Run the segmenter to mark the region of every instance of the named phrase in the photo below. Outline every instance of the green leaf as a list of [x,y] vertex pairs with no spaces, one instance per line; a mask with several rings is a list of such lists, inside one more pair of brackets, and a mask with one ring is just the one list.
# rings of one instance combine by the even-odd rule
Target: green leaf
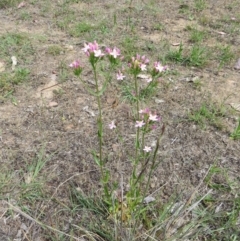
[[94,151],[92,151],[92,153],[95,163],[99,166],[101,166],[101,164],[100,160],[97,156],[96,152]]

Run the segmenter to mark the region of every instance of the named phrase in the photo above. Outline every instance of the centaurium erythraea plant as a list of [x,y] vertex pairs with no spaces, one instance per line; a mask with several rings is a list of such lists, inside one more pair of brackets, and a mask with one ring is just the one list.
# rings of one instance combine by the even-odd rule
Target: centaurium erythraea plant
[[[137,77],[141,72],[146,72],[151,73],[152,78],[147,81],[149,87],[161,73],[167,69],[167,66],[163,66],[160,62],[155,62],[153,68],[149,72],[149,59],[144,55],[142,56],[138,54],[136,56],[132,57],[130,62],[128,63],[129,71],[133,76],[134,86],[133,92],[134,90],[136,101],[135,123],[136,133],[136,152],[134,157],[133,168],[130,180],[131,187],[128,193],[130,198],[130,204],[141,191],[141,185],[136,186],[139,180],[142,180],[142,176],[145,171],[144,168],[138,176],[136,172],[139,162],[141,162],[141,166],[145,168],[152,157],[150,168],[151,172],[155,166],[158,143],[155,148],[155,149],[149,145],[145,145],[145,135],[152,130],[157,128],[158,123],[160,123],[160,117],[154,112],[147,108],[140,110],[139,85]],[[98,127],[99,155],[94,155],[95,162],[100,166],[101,174],[101,179],[103,186],[105,195],[108,199],[107,203],[111,203],[111,195],[109,194],[115,190],[109,190],[109,173],[104,168],[104,160],[102,148],[103,148],[103,122],[101,96],[105,93],[108,81],[109,80],[105,80],[106,84],[100,85],[98,79],[98,62],[103,61],[104,59],[109,61],[111,67],[110,70],[114,70],[116,65],[122,58],[120,50],[116,47],[112,48],[108,47],[103,52],[98,43],[95,41],[91,43],[85,43],[83,49],[82,49],[88,58],[93,70],[93,72],[95,83],[95,92],[88,88],[89,93],[95,96],[98,104],[98,116],[97,121]],[[83,70],[83,66],[78,59],[69,65],[74,71],[75,75],[80,76]],[[123,81],[126,77],[123,67],[122,69],[117,71],[116,79]],[[108,128],[112,130],[116,128],[115,121],[111,121],[108,125]],[[133,209],[134,211],[139,202],[134,201],[135,205]],[[149,179],[148,182],[145,189],[147,189],[149,183]],[[83,84],[86,88],[86,83]],[[159,143],[159,138],[157,142]]]

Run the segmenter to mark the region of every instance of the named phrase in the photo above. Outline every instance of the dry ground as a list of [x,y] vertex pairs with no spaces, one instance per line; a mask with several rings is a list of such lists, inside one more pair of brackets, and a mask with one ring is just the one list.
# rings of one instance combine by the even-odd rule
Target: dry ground
[[[240,55],[240,5],[238,1],[213,0],[203,1],[134,0],[129,8],[129,1],[66,1],[28,0],[23,8],[17,8],[19,1],[10,7],[0,9],[0,30],[1,46],[0,61],[5,68],[1,72],[11,75],[11,56],[17,56],[18,62],[17,67],[28,69],[30,73],[27,80],[17,85],[2,85],[0,109],[0,182],[0,230],[13,240],[69,240],[59,234],[43,228],[22,214],[19,210],[48,225],[72,235],[70,225],[79,223],[81,219],[77,213],[71,216],[68,211],[70,190],[74,188],[86,194],[102,192],[99,182],[99,171],[92,158],[91,151],[97,147],[96,125],[97,105],[93,97],[89,95],[82,85],[72,74],[67,65],[78,57],[87,64],[86,58],[81,50],[85,42],[96,40],[104,46],[118,46],[127,58],[137,52],[151,57],[151,61],[160,60],[169,65],[170,71],[164,76],[155,96],[147,100],[144,104],[156,110],[161,116],[166,128],[161,144],[159,156],[163,161],[154,173],[149,193],[159,189],[155,196],[163,203],[167,203],[174,192],[178,195],[179,200],[186,200],[203,180],[210,168],[214,166],[214,175],[209,186],[204,182],[198,189],[198,196],[204,195],[211,187],[215,199],[239,197],[240,140],[230,140],[230,135],[237,126],[237,119],[240,113],[231,107],[231,103],[240,104],[240,72],[233,67]],[[121,84],[111,87],[104,98],[105,125],[115,118],[122,133],[123,142],[118,141],[115,134],[106,129],[105,152],[108,156],[108,166],[115,181],[120,181],[120,173],[124,173],[125,184],[128,180],[131,149],[135,134],[131,105],[121,94]],[[169,57],[169,53],[178,51],[181,42],[184,55],[189,55],[193,46],[199,46],[206,51],[203,61],[198,64],[192,59],[186,64],[179,59]],[[205,105],[211,111],[211,116],[202,113],[197,121],[191,121],[191,115],[196,117],[196,111]],[[83,78],[91,82],[92,74],[85,70]],[[194,30],[197,35],[202,31],[204,36],[199,40],[194,39]],[[147,141],[155,141],[156,135],[152,134]],[[11,212],[6,201],[16,207]],[[227,232],[222,240],[232,240]],[[229,205],[222,200],[224,208]],[[198,61],[202,56],[196,56]],[[233,187],[228,183],[234,183]]]

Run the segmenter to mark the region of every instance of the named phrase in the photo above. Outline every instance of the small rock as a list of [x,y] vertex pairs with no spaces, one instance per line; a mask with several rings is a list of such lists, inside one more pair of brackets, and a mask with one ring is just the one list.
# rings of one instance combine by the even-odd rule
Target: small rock
[[198,81],[200,79],[198,78],[200,77],[196,76],[191,78],[187,77],[184,79],[186,82],[193,82],[194,83]]
[[179,46],[181,44],[178,42],[174,43],[172,43],[172,46]]
[[112,148],[114,152],[119,152],[120,149],[119,144],[114,144],[113,143]]
[[194,83],[200,80],[199,79],[199,78],[200,77],[196,76],[192,78],[192,82]]
[[64,126],[64,130],[67,131],[73,130],[74,129],[74,125],[72,124],[68,124]]
[[25,3],[24,1],[20,3],[17,8],[19,9],[25,7],[26,5],[26,1]]
[[160,104],[160,103],[164,103],[165,101],[162,99],[155,99],[155,103]]
[[90,111],[88,106],[84,106],[86,107],[83,107],[84,112],[85,111],[93,117],[95,116],[95,114],[91,109]]
[[14,70],[16,65],[17,65],[17,60],[16,56],[12,56],[11,58],[12,62],[12,70]]
[[28,229],[28,228],[25,223],[22,223],[20,228],[25,231],[29,230]]
[[156,186],[156,183],[155,182],[151,182],[153,183],[150,183],[150,186],[153,190]]
[[0,72],[6,71],[5,70],[5,64],[2,62],[0,62]]
[[215,32],[221,35],[225,35],[226,33],[222,31],[217,31]]
[[[21,238],[22,234],[22,231],[19,229],[17,233],[16,238],[20,238]],[[14,240],[16,240],[15,238]],[[20,240],[21,240],[22,239],[20,239]]]
[[143,201],[144,204],[147,204],[156,200],[155,198],[151,196],[148,196],[144,198]]
[[239,58],[236,63],[234,67],[234,69],[239,70],[240,68],[240,58]]
[[74,47],[71,45],[66,45],[64,46],[67,50],[71,50],[70,51],[74,50]]
[[240,111],[240,103],[230,103],[230,106],[237,111]]
[[51,107],[57,107],[58,105],[58,103],[53,101],[51,102],[49,102],[48,106]]
[[141,74],[137,75],[137,78],[144,79],[150,79],[151,77],[151,75],[147,74]]

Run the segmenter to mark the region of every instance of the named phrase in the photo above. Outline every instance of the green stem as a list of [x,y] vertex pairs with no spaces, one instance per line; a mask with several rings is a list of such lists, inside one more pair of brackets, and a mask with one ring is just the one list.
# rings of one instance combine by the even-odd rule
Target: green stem
[[[165,127],[163,124],[161,132],[157,141],[153,156],[152,161],[152,162],[149,175],[148,174],[148,179],[145,189],[143,197],[145,197],[148,189],[149,187],[150,181],[152,174],[152,173],[156,167],[157,166],[156,163],[156,158],[159,147],[160,141],[163,135],[165,128]],[[160,161],[159,162],[160,164]]]
[[[132,177],[134,181],[136,174],[136,169],[139,159],[139,147],[140,143],[139,142],[140,128],[137,127],[136,138],[135,155],[133,171]],[[139,95],[138,97],[139,92],[138,89],[137,74],[134,74],[135,93],[136,99],[136,108],[137,112],[136,116],[136,120],[139,120]]]
[[145,124],[144,128],[142,132],[141,143],[141,153],[140,151],[142,157],[143,154],[143,150],[145,142],[145,134],[148,130],[149,122],[148,123],[146,118],[145,117],[146,121],[145,119],[146,125]]
[[147,91],[154,83],[156,81],[155,78],[152,78],[152,81],[148,83],[148,84],[144,90],[145,91]]
[[[135,154],[133,167],[132,176],[130,182],[131,189],[130,190],[130,196],[131,198],[135,198],[135,187],[136,181],[135,183],[136,175],[136,170],[139,160],[139,150],[140,144],[139,142],[140,128],[137,127],[136,133],[136,137]],[[135,88],[136,104],[136,109],[137,113],[136,116],[136,120],[140,121],[139,120],[139,94],[137,78],[137,74],[135,72],[134,74],[134,82]]]
[[[134,74],[135,91],[136,101],[136,107],[137,111],[136,118],[139,122],[139,94],[138,85],[137,78],[137,74]],[[139,144],[139,140],[140,128],[137,128],[136,141],[136,148],[135,157],[135,161],[137,161],[138,157]]]
[[97,122],[98,126],[98,130],[99,146],[99,152],[100,166],[102,178],[104,176],[103,167],[102,153],[103,135],[103,130],[102,125],[103,127],[102,120],[102,114],[101,99],[101,95],[99,95],[99,87],[97,78],[96,65],[94,65],[93,68],[94,73],[94,77],[96,88],[96,96],[97,100],[98,108],[99,113]]

